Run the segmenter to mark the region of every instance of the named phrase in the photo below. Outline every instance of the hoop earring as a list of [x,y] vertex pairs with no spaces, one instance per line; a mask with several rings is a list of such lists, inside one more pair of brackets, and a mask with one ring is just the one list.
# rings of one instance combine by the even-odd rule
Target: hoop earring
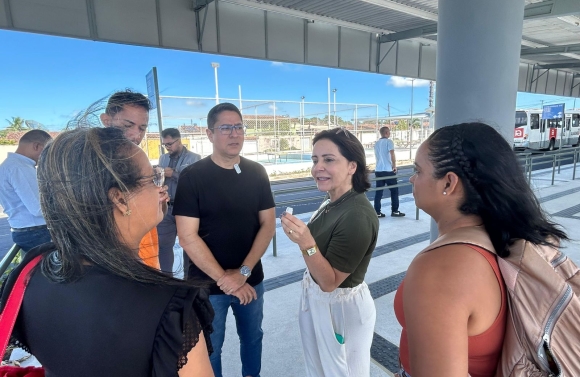
[[122,215],[125,216],[130,216],[132,212],[131,209],[129,209]]

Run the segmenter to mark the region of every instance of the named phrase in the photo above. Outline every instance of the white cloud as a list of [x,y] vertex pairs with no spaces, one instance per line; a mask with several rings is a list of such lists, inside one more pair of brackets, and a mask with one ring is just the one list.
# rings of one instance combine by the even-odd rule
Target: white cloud
[[275,61],[270,64],[273,66],[284,66],[284,63],[280,62],[275,62]]
[[268,106],[270,110],[274,111],[278,111],[278,107],[274,104],[272,104]]
[[430,85],[428,80],[419,79],[415,79],[413,84],[413,80],[410,79],[405,77],[395,76],[391,76],[389,80],[387,81],[387,85],[389,85],[400,88],[403,87],[411,87],[412,85],[415,87],[421,87]]
[[202,101],[196,100],[186,100],[186,105],[194,107],[204,107],[205,105]]

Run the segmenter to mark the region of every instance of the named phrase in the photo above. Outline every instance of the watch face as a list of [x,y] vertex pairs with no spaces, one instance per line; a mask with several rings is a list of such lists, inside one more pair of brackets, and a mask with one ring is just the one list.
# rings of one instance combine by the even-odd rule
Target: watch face
[[307,249],[306,252],[308,255],[309,256],[311,256],[316,253],[316,247],[314,247]]
[[248,277],[251,275],[251,271],[249,267],[247,266],[242,266],[240,269],[240,273],[245,276]]

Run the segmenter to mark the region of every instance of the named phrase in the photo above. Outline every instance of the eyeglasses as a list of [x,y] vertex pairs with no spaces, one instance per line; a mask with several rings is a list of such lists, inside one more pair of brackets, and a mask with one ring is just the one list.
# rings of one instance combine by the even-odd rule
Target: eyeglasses
[[167,148],[168,147],[170,147],[178,141],[180,140],[179,138],[177,139],[172,142],[166,143],[162,143],[163,146]]
[[165,176],[164,169],[158,166],[153,168],[154,174],[150,176],[146,176],[141,178],[144,179],[152,178],[152,181],[156,187],[163,187],[165,179]]
[[241,124],[231,125],[225,124],[212,128],[211,129],[213,133],[215,129],[221,130],[220,131],[221,135],[231,135],[234,129],[235,129],[237,135],[244,135],[247,127]]
[[337,129],[336,134],[338,134],[342,132],[346,135],[347,138],[350,138],[350,132],[343,126],[342,126]]

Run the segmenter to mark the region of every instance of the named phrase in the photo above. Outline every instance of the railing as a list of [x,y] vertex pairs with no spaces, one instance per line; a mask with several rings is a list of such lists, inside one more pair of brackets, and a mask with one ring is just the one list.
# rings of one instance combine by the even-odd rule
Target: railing
[[[532,152],[517,153],[519,160],[523,163],[524,173],[527,178],[528,182],[531,182],[533,167],[538,164],[551,162],[552,166],[552,173],[551,184],[554,185],[556,171],[560,174],[562,162],[570,162],[572,165],[572,180],[575,180],[577,164],[580,160],[580,147],[573,147],[544,153],[535,156]],[[289,200],[276,202],[276,195],[288,194],[313,190],[317,189],[315,184],[289,189],[271,190],[276,206],[286,206],[308,202],[315,200],[322,200],[325,195],[313,195],[306,198]],[[4,274],[15,258],[21,249],[15,244],[4,257],[0,263],[0,277]],[[409,186],[412,184],[408,181],[392,185],[386,185],[380,188],[372,187],[366,191],[371,192],[381,189],[383,190],[395,187],[402,187]],[[410,178],[413,174],[398,174],[394,176],[375,178],[370,178],[371,182],[375,182],[379,180],[391,179]],[[277,250],[276,233],[273,239],[273,255],[277,257]],[[416,220],[419,220],[419,210],[416,206]]]
[[568,162],[572,163],[572,180],[575,180],[577,163],[580,159],[580,147],[575,147],[546,152],[536,156],[531,152],[521,153],[517,154],[519,159],[524,165],[524,172],[527,178],[528,182],[531,182],[533,166],[542,163],[552,163],[552,172],[551,185],[554,185],[556,170],[560,174],[562,162]]

